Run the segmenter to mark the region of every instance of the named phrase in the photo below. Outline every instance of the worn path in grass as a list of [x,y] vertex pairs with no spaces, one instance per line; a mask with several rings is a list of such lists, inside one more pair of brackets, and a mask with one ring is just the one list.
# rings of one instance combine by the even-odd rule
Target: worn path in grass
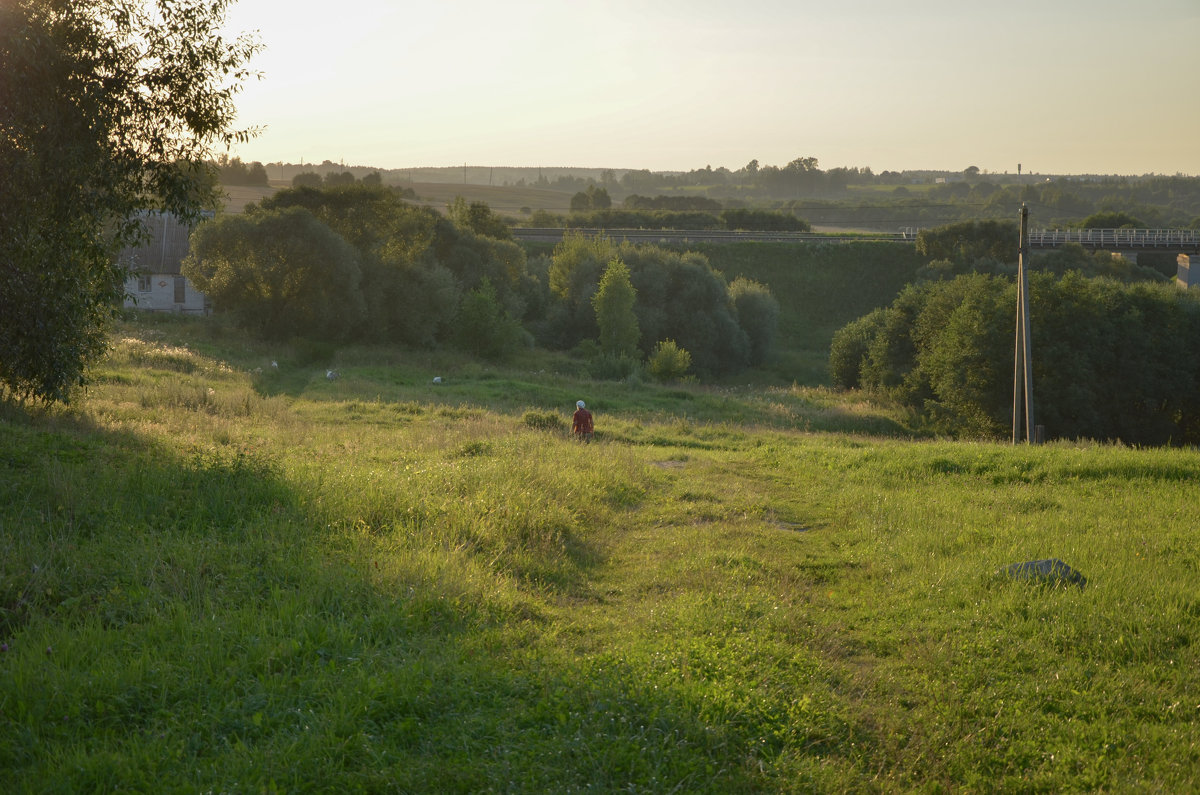
[[[566,375],[447,369],[454,391],[435,391],[424,362],[379,364],[368,351],[343,357],[332,383],[316,365],[226,339],[189,343],[171,323],[130,331],[78,409],[0,418],[0,619],[0,764],[29,790],[200,789],[743,791],[1188,791],[1199,785],[1200,557],[1195,541],[1200,452],[1060,444],[1037,448],[806,432],[825,423],[878,427],[865,404],[834,406],[830,394],[642,388],[574,382]],[[1008,562],[1061,557],[1089,576],[1087,589],[1046,590],[1001,582],[993,574]],[[596,444],[573,444],[546,419],[561,397],[587,390],[601,407]],[[525,406],[495,397],[496,383],[544,384],[548,403]],[[253,372],[278,355],[286,372]]]

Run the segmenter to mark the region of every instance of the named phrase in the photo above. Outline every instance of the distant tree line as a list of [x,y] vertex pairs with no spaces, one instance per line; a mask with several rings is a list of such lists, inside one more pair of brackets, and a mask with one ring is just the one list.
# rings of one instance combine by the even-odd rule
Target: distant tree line
[[[648,195],[640,192],[629,193],[620,204],[620,211],[633,214],[614,217],[624,226],[650,228],[746,228],[766,231],[791,228],[777,225],[783,216],[793,216],[809,224],[884,229],[933,228],[960,221],[1014,218],[1020,205],[1028,205],[1036,227],[1151,228],[1200,228],[1200,179],[1187,177],[1060,179],[1047,182],[1001,183],[977,172],[943,184],[912,186],[897,184],[886,190],[877,189],[883,177],[864,172],[830,182],[812,161],[808,168],[802,165],[781,169],[763,168],[758,172],[790,174],[796,189],[782,192],[751,190],[732,182],[704,186],[702,193],[690,188],[684,193]],[[598,212],[616,212],[609,188],[591,184],[571,197],[568,215],[538,209],[525,223],[532,226],[595,226],[606,220]],[[629,178],[641,172],[629,172],[611,184],[611,190],[650,187],[671,190],[662,180]],[[716,215],[744,212],[740,221],[717,224],[701,214]],[[754,214],[764,212],[778,213],[773,217]]]
[[532,212],[524,225],[533,228],[600,229],[738,230],[769,231],[811,231],[811,225],[805,220],[785,211],[753,209],[734,209],[714,211],[704,209],[682,210],[652,209],[629,209],[627,202],[626,207],[575,211],[565,216],[541,210]]
[[648,367],[647,360],[659,354],[659,374],[675,373],[685,356],[694,374],[705,376],[731,372],[765,361],[773,354],[779,309],[767,286],[740,279],[731,284],[700,255],[617,244],[608,239],[568,235],[550,256],[531,259],[511,239],[510,228],[484,203],[455,199],[446,213],[404,202],[397,190],[360,182],[319,188],[304,186],[280,191],[237,216],[221,216],[196,228],[183,273],[241,326],[268,339],[311,337],[336,343],[355,340],[429,347],[452,344],[482,356],[501,357],[531,343],[579,353],[600,377],[627,377]]
[[[504,175],[502,185],[531,186],[573,193],[571,207],[542,207],[550,213],[603,209],[612,206],[594,203],[576,206],[580,192],[605,190],[610,201],[631,209],[679,210],[756,208],[789,212],[814,224],[886,228],[906,227],[925,228],[976,218],[1012,218],[1022,202],[1032,209],[1035,226],[1054,227],[1077,225],[1084,217],[1107,212],[1127,212],[1149,227],[1200,227],[1200,177],[1154,175],[1132,176],[1054,176],[985,172],[972,165],[960,171],[874,171],[868,167],[820,168],[817,158],[801,156],[782,165],[762,164],[756,159],[737,169],[707,166],[685,171],[591,169],[489,168],[400,169],[383,172],[384,180],[392,183],[423,179],[435,182],[463,181],[469,170],[474,178],[485,175],[490,185],[494,172]],[[346,168],[327,160],[318,166],[271,164],[282,173],[365,173],[363,166]],[[695,200],[718,202],[721,207],[697,206]],[[536,179],[515,175],[537,173]],[[652,196],[649,207],[640,200]],[[666,203],[680,199],[682,206]]]
[[[308,171],[297,174],[292,178],[292,188],[329,188],[359,184],[371,187],[379,187],[383,184],[381,175],[377,170],[364,174],[361,178],[357,178],[351,171],[329,171],[322,175],[316,172]],[[410,198],[415,198],[415,192],[410,188],[399,189],[401,197]]]
[[249,163],[243,163],[241,159],[236,157],[229,159],[226,155],[222,155],[215,164],[218,174],[219,184],[233,186],[247,186],[264,187],[268,186],[268,175],[262,163],[257,161]]
[[[1051,437],[1119,440],[1131,444],[1200,444],[1200,353],[1190,342],[1200,336],[1200,293],[1176,289],[1159,271],[1073,247],[1036,256],[1031,267],[1031,329],[1035,416]],[[830,351],[830,374],[835,385],[885,394],[912,408],[938,432],[972,436],[1003,436],[1011,426],[1016,290],[1010,253],[1017,230],[985,222],[940,229],[919,241],[930,256],[945,257],[930,262],[890,306],[869,313],[836,332]]]
[[[949,177],[934,177],[928,174],[873,173],[870,169],[841,168],[822,171],[814,158],[799,158],[782,167],[759,166],[756,160],[737,170],[704,168],[681,174],[628,171],[606,188],[629,192],[622,205],[629,209],[718,211],[751,207],[790,213],[813,224],[878,228],[929,228],[967,219],[1012,219],[1022,203],[1030,206],[1037,227],[1078,227],[1088,218],[1108,217],[1103,228],[1133,226],[1153,228],[1200,228],[1200,178],[1183,176],[1034,178],[986,174],[973,167]],[[655,191],[679,191],[646,199],[645,194]]]

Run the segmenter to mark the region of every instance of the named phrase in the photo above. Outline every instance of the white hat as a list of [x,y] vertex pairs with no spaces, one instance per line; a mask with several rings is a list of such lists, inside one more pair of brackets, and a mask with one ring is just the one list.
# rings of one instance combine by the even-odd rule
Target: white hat
[[582,408],[581,409],[585,407],[585,404],[583,400],[579,400],[576,404],[578,408]]

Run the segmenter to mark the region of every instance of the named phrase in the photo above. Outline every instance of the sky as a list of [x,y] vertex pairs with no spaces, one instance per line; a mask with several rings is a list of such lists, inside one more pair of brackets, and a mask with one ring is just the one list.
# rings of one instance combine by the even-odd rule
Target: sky
[[820,168],[869,167],[873,170],[961,170],[970,166],[999,173],[1088,174],[1200,174],[1200,0],[604,0],[598,3],[557,0],[238,0],[228,13],[228,32],[256,32],[265,48],[249,65],[262,74],[239,94],[237,127],[261,127],[258,137],[231,152],[246,161],[339,163],[387,168],[434,166],[529,166],[685,171],[710,166],[737,170],[752,160],[780,167],[799,157],[817,157]]

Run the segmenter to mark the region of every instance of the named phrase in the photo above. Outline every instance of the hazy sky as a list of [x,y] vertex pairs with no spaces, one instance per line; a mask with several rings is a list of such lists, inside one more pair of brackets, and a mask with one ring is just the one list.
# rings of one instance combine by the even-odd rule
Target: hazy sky
[[821,167],[868,166],[875,170],[979,168],[996,172],[1081,173],[1200,173],[1200,0],[605,0],[601,3],[559,0],[239,0],[228,15],[232,31],[258,31],[267,49],[251,64],[264,74],[239,96],[239,125],[266,127],[255,141],[236,150],[243,160],[333,162],[391,168],[426,166],[559,166],[685,170],[707,166],[738,169],[752,159],[779,167],[798,157],[816,157]]

